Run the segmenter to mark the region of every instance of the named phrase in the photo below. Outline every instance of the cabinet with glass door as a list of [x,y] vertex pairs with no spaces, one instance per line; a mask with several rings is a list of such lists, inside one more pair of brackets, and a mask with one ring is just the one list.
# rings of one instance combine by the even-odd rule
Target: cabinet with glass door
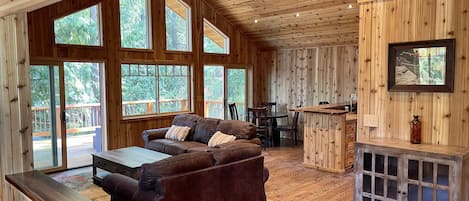
[[361,141],[356,144],[355,177],[355,200],[372,201],[432,201],[469,200],[468,190],[469,166],[469,149],[464,148],[435,145],[412,145],[402,141],[394,140],[375,139],[371,140]]

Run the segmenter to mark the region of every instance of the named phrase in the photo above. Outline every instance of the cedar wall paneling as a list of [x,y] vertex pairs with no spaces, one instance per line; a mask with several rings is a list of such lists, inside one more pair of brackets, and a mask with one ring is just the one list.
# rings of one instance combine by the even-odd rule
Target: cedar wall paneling
[[[258,95],[263,98],[256,99],[257,103],[264,101],[272,101],[277,102],[279,111],[287,111],[288,108],[293,108],[298,105],[309,106],[318,105],[320,101],[327,101],[331,103],[339,103],[348,101],[351,93],[356,93],[357,87],[357,73],[358,65],[357,61],[358,55],[358,50],[357,46],[335,46],[331,47],[327,47],[296,49],[283,49],[275,51],[261,51],[259,61],[261,63],[263,72],[259,78],[263,84],[259,86],[257,91],[263,92]],[[303,117],[299,119],[300,137],[303,133]],[[284,123],[284,120],[279,123]]]
[[[469,91],[469,30],[469,0],[375,0],[360,5],[359,80],[358,96],[359,100],[359,138],[377,137],[386,138],[394,138],[404,140],[409,140],[409,123],[414,114],[421,116],[423,127],[422,133],[423,137],[423,143],[451,145],[469,147]],[[410,41],[443,39],[456,38],[455,86],[454,93],[421,93],[387,92],[387,69],[388,43]]]
[[0,144],[0,200],[11,201],[25,200],[25,197],[11,185],[4,180],[5,175],[20,172],[32,170],[32,131],[30,106],[31,102],[29,87],[29,60],[28,45],[27,20],[26,12],[22,14],[0,17]]
[[[107,143],[109,149],[137,145],[142,146],[141,132],[146,129],[165,127],[170,125],[174,116],[165,116],[128,120],[122,118],[121,96],[120,63],[125,62],[136,62],[178,64],[191,64],[193,68],[193,106],[194,113],[203,114],[203,64],[218,64],[228,66],[242,66],[247,68],[251,77],[257,63],[257,48],[246,36],[241,33],[238,27],[233,26],[207,2],[196,0],[183,0],[191,7],[192,21],[192,42],[193,52],[186,53],[165,51],[165,22],[164,1],[151,1],[153,50],[149,51],[121,49],[119,31],[119,1],[113,0],[64,0],[55,4],[29,13],[30,46],[31,62],[36,63],[47,61],[59,62],[69,60],[100,61],[104,62],[105,68],[107,115]],[[103,33],[104,43],[103,47],[90,47],[63,45],[54,45],[53,20],[98,3],[101,3],[103,22]],[[230,37],[230,55],[204,54],[202,50],[203,46],[203,18],[207,19]]]

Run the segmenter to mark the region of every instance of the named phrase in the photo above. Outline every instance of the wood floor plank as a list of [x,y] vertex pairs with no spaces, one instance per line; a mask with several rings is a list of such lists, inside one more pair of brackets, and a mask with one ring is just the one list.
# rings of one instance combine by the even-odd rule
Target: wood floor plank
[[[295,146],[285,146],[273,148],[269,148],[263,152],[265,159],[265,166],[270,170],[270,177],[265,186],[268,201],[349,201],[353,200],[353,172],[348,172],[344,174],[337,174],[329,173],[305,167],[303,164],[303,145]],[[91,179],[89,179],[90,183],[87,188],[75,189],[92,200],[97,201],[109,200],[109,196],[99,187],[91,183]],[[83,172],[91,171],[91,168],[86,168],[79,170],[75,170],[54,174],[53,177],[56,178],[67,176],[73,177],[74,174],[83,174]]]

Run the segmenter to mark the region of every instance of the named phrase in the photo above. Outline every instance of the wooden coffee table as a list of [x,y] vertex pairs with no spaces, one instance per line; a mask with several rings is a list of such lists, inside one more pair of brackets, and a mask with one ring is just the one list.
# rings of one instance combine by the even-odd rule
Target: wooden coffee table
[[93,158],[93,181],[96,185],[100,185],[104,176],[109,173],[98,174],[97,168],[113,173],[117,173],[125,175],[133,178],[138,180],[138,173],[142,165],[146,163],[152,163],[172,156],[170,155],[146,149],[140,147],[132,146],[133,147],[128,147],[105,152],[92,154]]

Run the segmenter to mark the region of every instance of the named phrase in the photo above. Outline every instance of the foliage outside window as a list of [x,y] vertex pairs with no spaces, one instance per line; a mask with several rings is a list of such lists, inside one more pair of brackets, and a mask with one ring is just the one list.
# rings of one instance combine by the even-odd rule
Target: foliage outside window
[[186,65],[155,65],[133,64],[122,64],[121,66],[122,80],[122,102],[123,116],[128,116],[143,115],[165,113],[190,111],[190,68]]
[[94,5],[94,6],[87,8],[64,17],[56,20],[54,22],[55,43],[60,44],[84,45],[95,46],[101,46],[101,38],[100,9],[99,5]]
[[189,6],[181,0],[166,0],[166,8],[165,6],[166,14],[166,46],[167,50],[178,51],[191,51],[191,10]]
[[120,0],[120,24],[121,46],[125,48],[132,48],[147,49],[151,48],[150,41],[151,41],[150,26],[149,4],[148,0]]
[[223,32],[218,29],[206,19],[204,19],[204,39],[203,43],[204,53],[212,53],[225,54],[229,54],[229,37],[224,34]]

